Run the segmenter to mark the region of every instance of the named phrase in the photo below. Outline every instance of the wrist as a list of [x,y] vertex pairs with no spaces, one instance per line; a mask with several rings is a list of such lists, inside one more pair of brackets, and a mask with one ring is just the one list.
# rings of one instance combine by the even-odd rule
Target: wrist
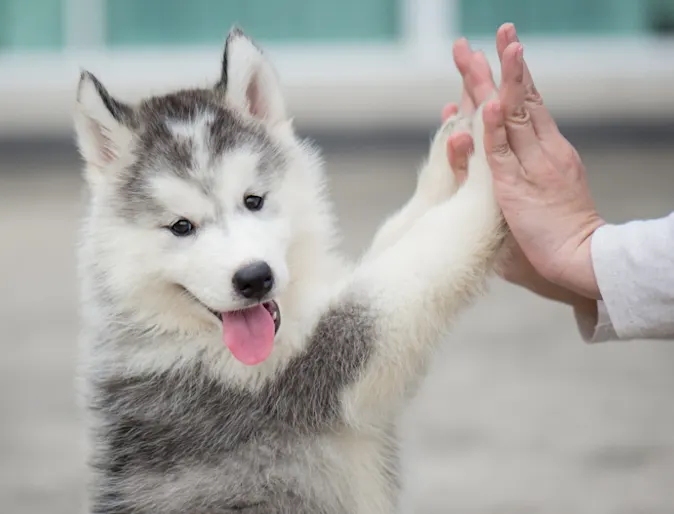
[[592,256],[592,238],[596,230],[606,223],[597,216],[593,216],[592,221],[586,224],[576,240],[575,248],[571,256],[562,272],[555,275],[550,280],[557,285],[592,301],[601,300],[601,295],[595,273]]
[[541,277],[539,280],[533,280],[520,284],[534,293],[547,299],[565,304],[575,309],[586,310],[597,302],[572,290],[546,280]]

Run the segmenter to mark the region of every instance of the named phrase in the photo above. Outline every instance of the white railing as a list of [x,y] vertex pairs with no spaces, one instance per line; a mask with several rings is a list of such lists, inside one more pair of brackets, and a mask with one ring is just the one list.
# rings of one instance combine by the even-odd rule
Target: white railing
[[[307,129],[339,129],[372,131],[393,126],[426,128],[437,122],[441,107],[447,101],[459,98],[461,83],[451,60],[451,42],[457,34],[452,32],[451,14],[457,12],[458,4],[455,0],[407,0],[404,5],[405,30],[401,43],[386,45],[275,45],[267,48],[281,75],[291,109],[298,123]],[[104,13],[101,0],[68,0],[65,10],[67,48],[60,54],[7,54],[0,57],[0,135],[60,135],[70,130],[70,115],[80,68],[86,68],[98,75],[112,93],[130,101],[144,94],[214,81],[219,71],[221,46],[173,49],[105,49],[104,44]],[[526,58],[548,105],[559,118],[576,121],[665,119],[674,117],[674,41],[645,38],[589,38],[569,40],[533,38],[524,41]],[[493,66],[497,63],[493,40],[472,42],[474,46],[483,48]]]

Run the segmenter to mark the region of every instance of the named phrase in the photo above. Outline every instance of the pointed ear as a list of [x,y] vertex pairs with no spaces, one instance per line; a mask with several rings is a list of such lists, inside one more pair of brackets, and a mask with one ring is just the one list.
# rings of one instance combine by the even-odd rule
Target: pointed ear
[[117,160],[122,152],[130,143],[133,133],[133,109],[126,105],[114,99],[96,77],[90,73],[85,71],[81,73],[77,94],[77,106],[75,116],[75,127],[78,146],[83,158],[89,165],[101,170]]
[[286,120],[286,110],[276,70],[257,45],[239,29],[235,27],[230,32],[227,38],[222,63],[221,79],[217,87],[224,90],[226,100],[236,108],[260,120],[275,124]]

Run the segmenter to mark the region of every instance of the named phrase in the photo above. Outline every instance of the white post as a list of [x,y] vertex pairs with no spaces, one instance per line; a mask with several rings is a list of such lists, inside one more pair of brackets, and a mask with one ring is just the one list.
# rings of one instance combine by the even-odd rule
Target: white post
[[405,36],[406,48],[412,52],[416,63],[422,67],[436,67],[448,54],[450,42],[448,35],[448,26],[450,22],[447,9],[448,3],[453,3],[457,0],[405,0],[403,4],[403,19],[405,23]]
[[67,50],[74,49],[82,50],[101,49],[105,44],[105,4],[106,0],[63,0],[63,7],[66,47]]
[[461,32],[462,29],[460,21],[460,10],[461,12],[460,0],[445,0],[446,20],[447,37],[452,41],[463,35]]

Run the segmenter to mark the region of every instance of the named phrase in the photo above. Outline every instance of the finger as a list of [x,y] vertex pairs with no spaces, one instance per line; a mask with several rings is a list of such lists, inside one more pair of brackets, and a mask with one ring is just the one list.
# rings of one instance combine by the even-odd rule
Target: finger
[[503,53],[508,45],[512,43],[519,42],[514,25],[515,24],[510,23],[506,23],[502,25],[497,29],[496,40],[497,51],[500,61],[503,57]]
[[[525,91],[525,104],[530,114],[534,128],[539,138],[555,138],[561,135],[557,126],[553,118],[543,103],[543,100],[536,87],[529,69],[525,61],[523,61],[523,83]],[[505,23],[498,29],[496,40],[499,59],[503,62],[503,56],[506,48],[512,43],[518,43],[519,39],[514,24],[510,23]]]
[[465,38],[460,38],[454,43],[452,51],[455,64],[461,75],[464,80],[470,70],[472,56],[473,52],[468,42]]
[[464,89],[461,106],[462,112],[470,113],[474,111],[475,107],[487,100],[496,89],[496,85],[494,81],[491,69],[485,55],[481,52],[476,52],[471,49],[468,42],[465,38],[461,38],[454,44],[453,51],[454,58],[457,68],[462,76],[464,84]]
[[474,148],[472,137],[466,132],[460,132],[451,135],[447,143],[448,154],[450,165],[459,185],[466,181],[468,170],[468,163],[470,156],[473,152]]
[[445,106],[442,111],[442,122],[444,123],[451,117],[457,114],[459,109],[458,105],[453,103],[450,103]]
[[484,145],[487,159],[495,179],[500,179],[517,180],[523,176],[523,170],[517,157],[512,150],[509,143],[506,130],[505,121],[500,103],[497,99],[487,103],[484,108],[483,112],[484,130]]
[[496,85],[493,78],[492,72],[487,59],[483,52],[474,52],[473,54],[467,81],[465,87],[472,100],[474,105],[480,105],[488,99],[496,90]]
[[525,104],[525,92],[523,82],[523,62],[522,53],[523,49],[521,43],[512,43],[503,51],[502,68],[502,82],[499,97],[505,118],[505,123],[510,145],[522,164],[527,168],[527,163],[538,162],[544,156],[530,116]]
[[469,92],[468,87],[469,78],[473,53],[468,42],[465,38],[461,38],[454,43],[453,48],[453,56],[455,64],[461,75],[464,83],[460,108],[462,113],[471,114],[475,109],[475,105]]
[[461,112],[467,115],[472,115],[475,111],[476,107],[471,97],[466,88],[465,82],[462,89],[461,104]]

